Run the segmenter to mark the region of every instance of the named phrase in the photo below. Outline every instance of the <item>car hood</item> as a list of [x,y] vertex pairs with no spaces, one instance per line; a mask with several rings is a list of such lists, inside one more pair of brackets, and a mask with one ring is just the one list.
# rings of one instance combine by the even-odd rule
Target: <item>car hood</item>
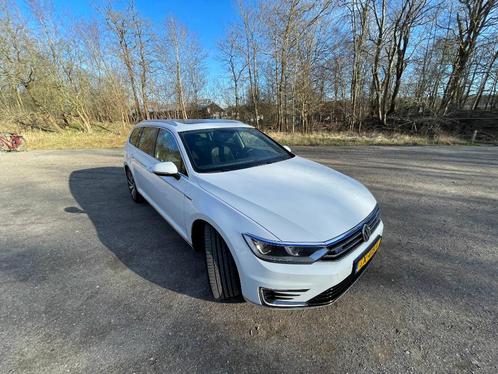
[[282,241],[303,242],[322,242],[333,238],[352,228],[368,216],[376,204],[374,197],[361,183],[332,169],[317,163],[296,156],[288,160],[244,169],[217,173],[200,174],[199,186],[258,223]]

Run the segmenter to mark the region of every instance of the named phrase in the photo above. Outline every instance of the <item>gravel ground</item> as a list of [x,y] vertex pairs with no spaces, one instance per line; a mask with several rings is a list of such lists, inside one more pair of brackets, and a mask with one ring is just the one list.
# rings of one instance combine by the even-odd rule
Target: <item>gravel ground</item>
[[345,172],[366,184],[379,199],[385,225],[384,244],[363,278],[334,305],[317,309],[286,311],[260,308],[247,303],[219,304],[210,300],[202,254],[194,252],[150,206],[133,204],[127,194],[120,150],[45,151],[0,155],[0,372],[58,373],[63,372],[301,372],[498,372],[498,147],[296,147],[295,152]]

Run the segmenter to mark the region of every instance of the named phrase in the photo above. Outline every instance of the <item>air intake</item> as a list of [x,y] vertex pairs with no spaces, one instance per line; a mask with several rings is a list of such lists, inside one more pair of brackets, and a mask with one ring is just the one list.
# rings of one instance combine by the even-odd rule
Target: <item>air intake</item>
[[305,302],[296,302],[295,299],[300,296],[304,293],[310,289],[300,289],[288,290],[290,289],[282,290],[277,290],[261,288],[260,291],[262,300],[266,305],[283,307],[287,306],[292,307],[300,306],[300,304],[305,305]]

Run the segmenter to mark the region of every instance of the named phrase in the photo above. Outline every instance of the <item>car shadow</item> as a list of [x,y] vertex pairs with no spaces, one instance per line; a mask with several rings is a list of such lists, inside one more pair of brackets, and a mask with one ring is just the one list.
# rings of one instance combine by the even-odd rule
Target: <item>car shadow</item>
[[69,214],[86,214],[94,224],[100,242],[117,257],[109,262],[109,268],[114,271],[120,271],[120,262],[139,276],[161,287],[199,299],[212,300],[208,286],[203,254],[192,249],[148,203],[136,204],[130,198],[123,169],[118,167],[102,167],[79,170],[72,172],[69,179],[70,190],[79,207],[69,206],[63,210]]

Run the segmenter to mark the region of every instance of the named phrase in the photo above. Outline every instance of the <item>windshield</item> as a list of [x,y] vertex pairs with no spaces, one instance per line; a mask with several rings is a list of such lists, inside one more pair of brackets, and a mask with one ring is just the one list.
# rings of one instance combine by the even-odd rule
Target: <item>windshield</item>
[[180,135],[189,157],[194,168],[197,172],[216,172],[240,169],[285,160],[294,156],[277,143],[259,131],[253,128],[220,128],[218,129],[210,129],[181,132]]

